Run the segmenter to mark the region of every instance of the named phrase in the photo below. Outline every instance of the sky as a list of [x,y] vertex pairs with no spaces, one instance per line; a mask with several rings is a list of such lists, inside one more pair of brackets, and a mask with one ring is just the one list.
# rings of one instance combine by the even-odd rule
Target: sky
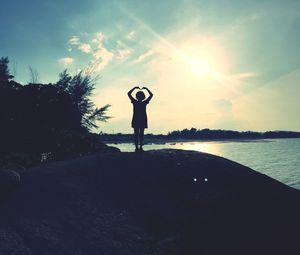
[[282,1],[246,0],[242,1],[232,0],[158,0],[147,1],[127,0],[118,1],[110,0],[55,0],[49,1],[27,0],[9,0],[1,3],[0,16],[0,56],[8,56],[10,60],[10,69],[16,80],[24,84],[30,81],[29,66],[38,71],[40,83],[57,82],[59,73],[66,69],[73,75],[81,71],[95,78],[95,92],[93,100],[97,106],[112,105],[108,113],[112,118],[106,123],[100,123],[99,131],[110,133],[131,132],[132,106],[127,96],[127,91],[135,86],[146,86],[155,94],[148,108],[148,133],[165,133],[169,131],[192,127],[199,128],[264,131],[269,130],[289,130],[300,131],[300,11],[300,1],[290,0]]

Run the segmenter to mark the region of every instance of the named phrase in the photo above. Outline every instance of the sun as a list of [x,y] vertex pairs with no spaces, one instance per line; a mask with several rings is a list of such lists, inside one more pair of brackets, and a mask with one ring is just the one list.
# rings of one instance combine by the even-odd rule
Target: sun
[[211,65],[207,59],[201,58],[192,58],[187,61],[192,72],[196,75],[201,77],[202,76],[206,76],[211,74],[213,69]]
[[174,59],[176,59],[177,64],[182,67],[181,69],[185,74],[185,75],[191,79],[215,79],[223,76],[228,73],[229,69],[229,63],[227,55],[224,49],[220,43],[216,40],[212,38],[204,37],[192,37],[187,40],[179,44],[174,52]]

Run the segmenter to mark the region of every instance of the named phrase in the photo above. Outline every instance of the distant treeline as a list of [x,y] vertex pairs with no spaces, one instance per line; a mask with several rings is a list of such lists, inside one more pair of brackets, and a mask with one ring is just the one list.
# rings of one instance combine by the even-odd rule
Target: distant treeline
[[[219,130],[201,129],[191,128],[187,129],[172,131],[165,135],[161,134],[156,135],[154,134],[147,134],[145,138],[152,141],[155,140],[184,140],[200,140],[233,139],[261,139],[284,138],[300,138],[300,132],[284,131],[270,131],[264,132],[242,131],[243,132],[228,130]],[[106,141],[110,141],[115,142],[124,141],[124,142],[132,140],[132,134],[123,134],[119,133],[115,134],[108,134],[102,133],[99,135],[101,140]]]
[[106,105],[101,108],[96,107],[90,98],[94,89],[94,84],[90,77],[80,73],[74,76],[69,75],[67,71],[62,72],[59,76],[57,82],[46,84],[39,83],[37,73],[31,70],[32,80],[27,84],[23,85],[13,80],[14,77],[10,74],[8,66],[9,61],[7,57],[0,58],[0,114],[1,118],[0,131],[0,148],[1,152],[53,152],[60,155],[75,154],[83,154],[89,151],[97,150],[101,145],[98,138],[93,135],[89,131],[97,126],[96,121],[104,121],[108,118],[106,114],[109,105]]
[[220,130],[201,129],[201,130],[194,128],[186,129],[169,132],[166,137],[172,138],[195,139],[256,139],[279,138],[300,138],[300,132],[284,131],[270,131],[264,132],[244,131]]

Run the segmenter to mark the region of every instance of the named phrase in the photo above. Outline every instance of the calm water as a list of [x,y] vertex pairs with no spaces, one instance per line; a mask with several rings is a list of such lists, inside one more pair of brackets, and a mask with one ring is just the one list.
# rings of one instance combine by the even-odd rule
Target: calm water
[[[247,166],[255,170],[265,174],[286,184],[295,188],[300,189],[300,138],[295,139],[277,139],[263,140],[241,141],[225,141],[203,142],[184,142],[160,144],[149,144],[144,146],[144,150],[168,148],[190,150],[194,150],[213,154],[227,158]],[[122,151],[133,151],[134,148],[133,144],[124,143],[122,144],[109,144],[116,147],[117,147]]]

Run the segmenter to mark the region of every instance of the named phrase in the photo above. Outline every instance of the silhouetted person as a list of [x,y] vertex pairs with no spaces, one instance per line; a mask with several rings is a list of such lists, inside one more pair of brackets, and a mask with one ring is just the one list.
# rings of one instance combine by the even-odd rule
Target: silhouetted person
[[[132,92],[136,89],[141,89],[138,87],[133,87],[128,93],[128,95],[133,105],[133,107],[132,128],[134,128],[134,136],[135,150],[136,152],[141,151],[143,151],[143,149],[144,129],[148,127],[147,118],[146,107],[148,103],[149,103],[153,96],[152,92],[148,89],[149,88],[143,87],[142,89],[136,93],[136,99],[132,96]],[[145,100],[146,96],[142,90],[146,90],[149,94],[148,98],[146,99]]]

